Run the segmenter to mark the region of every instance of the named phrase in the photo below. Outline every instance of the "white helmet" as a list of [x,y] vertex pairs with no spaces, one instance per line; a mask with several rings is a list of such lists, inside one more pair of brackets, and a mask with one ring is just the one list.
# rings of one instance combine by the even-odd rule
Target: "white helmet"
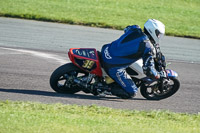
[[154,44],[159,44],[159,39],[160,41],[163,37],[165,33],[165,25],[161,22],[157,20],[153,19],[148,19],[146,23],[144,25],[144,31],[147,32],[148,32],[148,34],[152,37],[149,39],[154,39],[152,40],[156,43]]

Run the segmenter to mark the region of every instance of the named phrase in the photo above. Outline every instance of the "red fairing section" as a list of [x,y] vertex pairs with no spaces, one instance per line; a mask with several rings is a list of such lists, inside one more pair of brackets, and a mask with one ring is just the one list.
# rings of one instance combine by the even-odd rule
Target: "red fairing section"
[[99,60],[98,54],[96,50],[97,49],[91,48],[70,48],[68,54],[69,57],[73,64],[74,64],[83,70],[93,74],[96,74],[98,76],[102,76],[102,72]]

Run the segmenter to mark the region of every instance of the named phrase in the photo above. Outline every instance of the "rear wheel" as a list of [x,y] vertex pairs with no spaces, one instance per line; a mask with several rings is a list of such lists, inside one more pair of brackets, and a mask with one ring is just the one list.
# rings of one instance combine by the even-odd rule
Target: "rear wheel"
[[148,85],[142,84],[141,89],[140,87],[141,95],[144,97],[149,100],[159,100],[167,98],[171,96],[177,92],[180,86],[180,83],[178,79],[176,78],[171,78],[167,81],[165,81],[164,86],[164,90],[163,88],[161,92],[161,89],[158,88],[161,87],[156,84],[154,85]]
[[50,78],[50,85],[53,90],[59,93],[72,94],[73,94],[81,90],[81,88],[75,84],[73,84],[72,80],[76,77],[88,75],[89,74],[85,72],[80,69],[72,63],[68,63],[68,64],[63,65],[56,69],[52,74]]

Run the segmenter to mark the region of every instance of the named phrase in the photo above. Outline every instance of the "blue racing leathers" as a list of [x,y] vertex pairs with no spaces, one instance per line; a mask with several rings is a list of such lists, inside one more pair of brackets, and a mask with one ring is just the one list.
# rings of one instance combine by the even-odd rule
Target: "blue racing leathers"
[[108,75],[120,85],[127,93],[132,94],[136,93],[138,89],[134,82],[132,81],[131,77],[127,74],[126,69],[129,66],[136,61],[141,58],[143,59],[143,67],[144,73],[153,78],[157,76],[158,76],[158,74],[154,67],[154,65],[153,52],[154,48],[149,39],[142,31],[142,30],[139,26],[135,25],[131,26],[129,26],[124,30],[125,32],[120,38],[116,40],[109,44],[107,44],[102,47],[101,54],[104,66],[104,68]]

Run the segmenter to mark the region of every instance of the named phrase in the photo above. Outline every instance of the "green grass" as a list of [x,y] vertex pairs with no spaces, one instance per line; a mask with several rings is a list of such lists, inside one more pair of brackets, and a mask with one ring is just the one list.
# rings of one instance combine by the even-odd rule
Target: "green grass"
[[103,107],[99,107],[94,105],[90,106],[67,105],[59,104],[45,104],[26,102],[22,102],[0,101],[0,133],[63,133],[61,132],[70,133],[122,133],[131,133],[135,132],[144,133],[196,133],[200,132],[200,114],[190,114],[176,113],[165,111],[136,111],[120,110]]
[[122,29],[128,25],[137,24],[143,27],[145,21],[149,18],[154,18],[159,20],[163,22],[166,26],[166,32],[168,35],[183,36],[191,37],[200,38],[200,0],[0,0],[0,16],[15,17],[40,20],[66,23],[75,24],[79,24],[92,26],[113,28],[116,29]]

